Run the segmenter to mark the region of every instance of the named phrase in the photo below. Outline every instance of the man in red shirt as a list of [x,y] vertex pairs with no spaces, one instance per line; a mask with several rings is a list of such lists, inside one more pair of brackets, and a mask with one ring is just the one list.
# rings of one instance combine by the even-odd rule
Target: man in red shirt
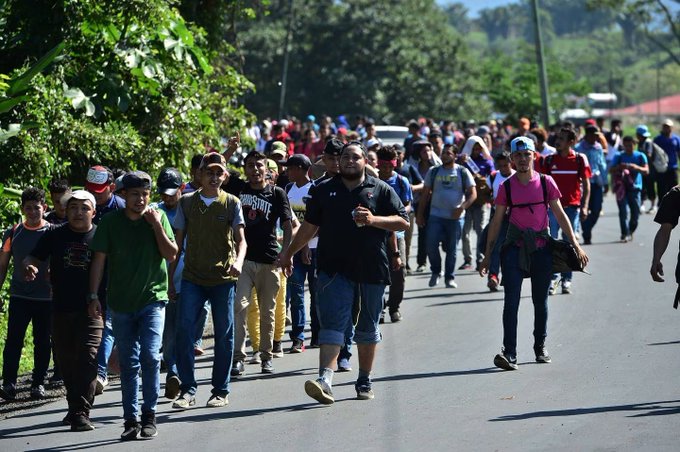
[[[574,231],[580,216],[583,220],[587,215],[590,190],[591,169],[587,159],[582,153],[576,153],[573,149],[576,139],[576,134],[571,128],[562,128],[558,134],[555,142],[557,153],[547,156],[543,163],[543,173],[552,176],[557,185],[562,196],[560,201]],[[564,272],[561,274],[562,294],[571,294],[572,272]],[[560,228],[556,218],[551,209],[549,213],[550,235],[556,239]],[[549,293],[554,295],[560,280],[560,274],[554,274]],[[565,238],[563,230],[563,240]]]

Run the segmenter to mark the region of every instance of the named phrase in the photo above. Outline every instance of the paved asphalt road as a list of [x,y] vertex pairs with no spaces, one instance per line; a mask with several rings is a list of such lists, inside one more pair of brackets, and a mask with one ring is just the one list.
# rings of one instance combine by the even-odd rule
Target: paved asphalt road
[[[680,313],[671,307],[675,283],[653,284],[648,273],[655,227],[650,215],[644,215],[634,242],[620,245],[616,207],[610,195],[605,201],[605,214],[595,229],[594,244],[586,248],[591,258],[590,275],[576,275],[573,294],[551,296],[548,345],[553,363],[542,366],[533,362],[531,329],[533,317],[527,284],[520,312],[519,343],[519,372],[503,372],[493,367],[492,358],[500,350],[502,293],[488,293],[484,280],[471,271],[458,274],[459,289],[428,289],[426,274],[408,277],[401,324],[385,324],[374,374],[376,397],[374,401],[356,401],[352,385],[357,373],[336,374],[334,389],[337,401],[333,406],[320,406],[304,394],[303,381],[316,375],[317,350],[275,360],[276,373],[270,377],[258,374],[259,366],[248,366],[248,376],[234,382],[229,406],[220,410],[203,407],[209,395],[209,370],[211,350],[200,360],[198,406],[185,412],[173,412],[167,399],[158,406],[159,437],[147,442],[119,443],[122,426],[119,386],[115,385],[99,398],[92,415],[96,431],[72,434],[59,424],[65,409],[65,400],[57,401],[0,422],[0,451],[97,449],[104,450],[171,450],[194,451],[231,450],[350,450],[429,451],[562,450],[567,451],[612,450],[677,451],[680,432]],[[678,240],[676,231],[664,261],[669,277],[673,272]]]

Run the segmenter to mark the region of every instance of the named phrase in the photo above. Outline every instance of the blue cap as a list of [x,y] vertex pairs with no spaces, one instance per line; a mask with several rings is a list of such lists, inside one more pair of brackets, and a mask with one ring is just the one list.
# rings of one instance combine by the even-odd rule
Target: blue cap
[[636,134],[640,136],[646,137],[650,137],[651,135],[647,126],[645,125],[638,125],[636,128]]
[[308,115],[306,119],[311,122],[315,122],[316,119],[314,115],[310,114],[311,115]]
[[511,153],[525,151],[529,150],[531,151],[535,151],[535,145],[533,140],[527,137],[521,136],[516,138],[511,141]]

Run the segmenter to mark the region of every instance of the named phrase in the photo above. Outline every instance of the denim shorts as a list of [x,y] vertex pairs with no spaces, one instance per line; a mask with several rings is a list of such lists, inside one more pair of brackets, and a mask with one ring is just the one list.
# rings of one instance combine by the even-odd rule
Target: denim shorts
[[386,285],[380,284],[357,283],[338,273],[330,274],[320,271],[317,280],[317,312],[320,326],[319,337],[319,344],[344,345],[345,331],[352,322],[355,326],[355,332],[354,339],[357,344],[371,344],[380,342],[379,320],[383,307],[383,297]]

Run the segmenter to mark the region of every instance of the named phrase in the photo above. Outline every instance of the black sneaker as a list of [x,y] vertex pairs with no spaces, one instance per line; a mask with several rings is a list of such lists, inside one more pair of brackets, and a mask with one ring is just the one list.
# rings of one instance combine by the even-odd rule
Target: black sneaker
[[75,413],[69,412],[68,412],[62,420],[62,425],[67,426],[71,425],[74,414]]
[[518,368],[516,356],[512,356],[503,351],[494,357],[494,364],[495,366],[505,370],[518,370]]
[[281,341],[273,341],[272,356],[276,358],[282,358],[284,354]]
[[0,398],[1,398],[7,401],[14,401],[16,398],[16,388],[14,384],[6,384],[0,388]]
[[181,381],[177,375],[171,375],[166,378],[165,387],[165,395],[164,393],[165,398],[172,400],[176,399],[180,393]]
[[390,313],[390,318],[392,323],[396,323],[402,320],[402,316],[399,310],[394,312]]
[[32,386],[30,392],[30,397],[33,399],[43,399],[46,397],[46,393],[43,385],[35,385],[37,386]]
[[544,345],[539,345],[541,346],[534,346],[534,350],[537,364],[538,363],[549,363],[551,362],[551,358],[547,350]]
[[468,270],[472,269],[472,265],[471,262],[467,262],[466,260],[458,269],[459,270]]
[[72,415],[70,424],[71,426],[71,431],[78,432],[91,431],[95,429],[87,414],[83,412],[79,412]]
[[150,439],[156,437],[158,433],[157,428],[155,422],[155,413],[143,413],[141,419],[142,419],[141,432],[140,437],[143,439]]
[[274,369],[271,358],[268,360],[263,360],[263,361],[261,365],[261,372],[266,374],[270,374],[274,373]]
[[304,352],[305,348],[304,343],[302,340],[298,339],[294,339],[292,342],[291,349],[290,347],[289,353],[300,353]]
[[124,424],[124,431],[120,437],[122,441],[126,441],[135,440],[141,431],[141,427],[135,418],[134,420],[126,420]]
[[372,390],[372,385],[369,379],[356,380],[355,388],[357,395],[357,399],[362,400],[369,400],[374,399],[374,394]]
[[245,369],[243,360],[237,360],[239,361],[234,361],[231,370],[231,377],[237,377],[242,375],[245,373]]

